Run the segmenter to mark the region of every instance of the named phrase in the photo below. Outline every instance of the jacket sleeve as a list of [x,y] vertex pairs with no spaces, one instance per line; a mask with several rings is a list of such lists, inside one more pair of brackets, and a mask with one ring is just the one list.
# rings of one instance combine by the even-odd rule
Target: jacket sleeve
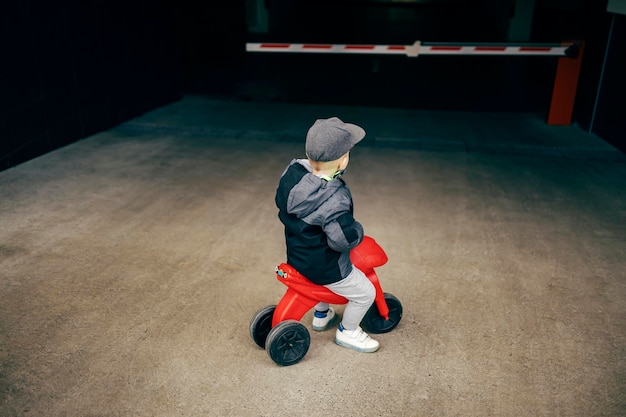
[[338,210],[326,219],[322,227],[327,237],[328,244],[331,249],[340,252],[345,252],[350,250],[357,246],[363,239],[364,233],[362,225],[354,219],[351,207],[351,200],[349,199],[342,199],[337,206]]

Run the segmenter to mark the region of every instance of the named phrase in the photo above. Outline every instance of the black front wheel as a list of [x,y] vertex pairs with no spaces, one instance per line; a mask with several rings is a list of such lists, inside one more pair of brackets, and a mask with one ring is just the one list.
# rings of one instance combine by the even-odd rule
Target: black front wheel
[[385,292],[384,297],[389,309],[389,318],[387,319],[381,316],[375,302],[370,308],[366,314],[361,324],[366,331],[372,333],[377,334],[389,332],[395,328],[400,322],[402,315],[402,306],[399,300],[391,294]]
[[266,350],[271,359],[277,364],[283,366],[293,365],[301,360],[306,354],[310,345],[310,335],[306,327],[296,320],[286,320],[279,323],[269,332],[266,342]]

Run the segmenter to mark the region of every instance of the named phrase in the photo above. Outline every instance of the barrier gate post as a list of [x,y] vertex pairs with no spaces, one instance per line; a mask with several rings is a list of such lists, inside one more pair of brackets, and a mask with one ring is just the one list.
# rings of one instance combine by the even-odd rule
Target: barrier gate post
[[[548,117],[547,123],[550,125],[569,125],[571,124],[579,77],[582,60],[584,46],[584,42],[579,42],[579,49],[576,57],[560,57],[558,61]],[[567,44],[573,42],[563,42]]]

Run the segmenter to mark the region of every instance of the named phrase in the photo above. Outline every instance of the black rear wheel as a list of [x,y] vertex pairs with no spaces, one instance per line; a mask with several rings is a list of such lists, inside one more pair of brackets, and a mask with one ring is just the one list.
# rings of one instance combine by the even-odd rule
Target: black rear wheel
[[250,324],[250,334],[252,338],[259,347],[265,348],[267,337],[272,328],[272,320],[276,305],[269,305],[257,311],[252,318]]

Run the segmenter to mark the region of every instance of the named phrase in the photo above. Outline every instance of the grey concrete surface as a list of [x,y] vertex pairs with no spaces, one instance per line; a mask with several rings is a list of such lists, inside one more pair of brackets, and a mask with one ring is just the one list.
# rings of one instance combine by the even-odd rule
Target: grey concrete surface
[[[189,97],[112,129],[0,173],[0,416],[626,416],[626,162],[620,152],[579,128],[546,126],[539,115],[444,113],[383,109],[233,102]],[[405,313],[396,330],[379,336],[381,350],[363,355],[334,345],[333,332],[311,333],[311,347],[302,361],[290,367],[278,367],[249,337],[249,322],[256,309],[278,302],[285,289],[274,277],[273,267],[284,260],[284,243],[273,200],[278,179],[289,159],[302,156],[304,133],[315,118],[335,115],[364,126],[369,138],[354,151],[345,177],[355,198],[355,216],[388,253],[389,262],[377,270],[384,290],[400,298]],[[301,321],[310,329],[309,312]]]

